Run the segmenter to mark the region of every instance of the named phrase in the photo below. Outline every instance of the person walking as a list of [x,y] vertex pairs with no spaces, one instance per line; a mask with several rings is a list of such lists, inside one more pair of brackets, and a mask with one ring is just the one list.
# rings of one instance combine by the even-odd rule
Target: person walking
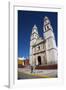
[[31,66],[31,73],[33,73],[33,66]]

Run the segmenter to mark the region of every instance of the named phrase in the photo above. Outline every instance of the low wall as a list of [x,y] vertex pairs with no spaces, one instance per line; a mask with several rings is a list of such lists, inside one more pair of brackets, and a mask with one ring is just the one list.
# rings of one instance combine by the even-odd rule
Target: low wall
[[48,65],[44,66],[36,66],[35,69],[44,69],[42,70],[47,69],[57,69],[58,67],[58,65],[56,64],[52,65]]

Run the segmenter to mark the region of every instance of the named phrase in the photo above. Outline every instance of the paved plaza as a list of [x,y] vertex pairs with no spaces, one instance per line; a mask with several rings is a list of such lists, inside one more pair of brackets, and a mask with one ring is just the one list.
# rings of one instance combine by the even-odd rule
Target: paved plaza
[[32,74],[31,71],[32,70],[28,67],[24,68],[18,68],[18,79],[25,79],[38,78],[56,78],[57,76],[57,69],[56,69],[50,70],[52,69],[48,70],[35,70],[37,69],[33,70]]

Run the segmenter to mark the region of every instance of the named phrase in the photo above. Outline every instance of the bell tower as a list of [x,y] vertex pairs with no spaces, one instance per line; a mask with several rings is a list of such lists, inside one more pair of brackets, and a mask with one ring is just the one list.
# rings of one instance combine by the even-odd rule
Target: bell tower
[[43,28],[44,34],[44,38],[46,42],[46,54],[47,64],[56,64],[57,62],[57,49],[54,35],[52,26],[50,21],[48,17],[46,16],[45,15]]
[[32,31],[30,41],[31,46],[34,45],[39,36],[38,33],[38,29],[36,25],[34,25],[32,29]]
[[32,47],[35,43],[38,38],[39,38],[38,29],[36,25],[34,25],[32,29],[32,31],[30,39],[30,65],[32,65],[32,60],[33,62],[32,58],[33,60],[32,56],[33,52]]

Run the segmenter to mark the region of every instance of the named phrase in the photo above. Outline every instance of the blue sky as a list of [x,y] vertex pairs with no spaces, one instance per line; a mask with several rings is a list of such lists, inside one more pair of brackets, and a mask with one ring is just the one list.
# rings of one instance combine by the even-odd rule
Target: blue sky
[[57,15],[58,17],[57,12],[44,12],[38,11],[40,12],[36,11],[26,11],[18,10],[17,14],[18,12],[18,57],[23,57],[27,58],[29,55],[29,51],[30,41],[30,37],[32,30],[32,26],[33,28],[34,24],[36,24],[38,28],[38,32],[41,37],[43,37],[43,22],[45,21],[43,21],[45,16],[47,16],[50,20],[51,24],[53,28],[53,31],[55,36],[56,42],[56,46],[57,44],[57,26],[58,28],[57,23]]

